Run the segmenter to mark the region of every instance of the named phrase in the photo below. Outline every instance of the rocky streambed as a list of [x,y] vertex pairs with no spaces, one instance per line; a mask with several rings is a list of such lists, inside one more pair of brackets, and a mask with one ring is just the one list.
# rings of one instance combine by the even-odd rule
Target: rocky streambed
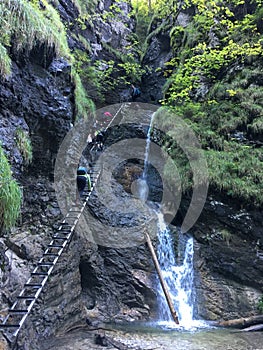
[[[207,328],[189,331],[169,329],[163,329],[156,325],[137,324],[137,325],[124,326],[120,329],[115,327],[110,330],[91,331],[87,328],[74,330],[65,335],[60,336],[46,341],[40,350],[49,350],[53,349],[60,350],[98,350],[104,347],[110,350],[116,349],[127,350],[183,350],[210,350],[214,349],[221,350],[262,350],[262,333],[241,333],[237,331],[232,331],[224,329]],[[95,344],[104,340],[104,345]]]

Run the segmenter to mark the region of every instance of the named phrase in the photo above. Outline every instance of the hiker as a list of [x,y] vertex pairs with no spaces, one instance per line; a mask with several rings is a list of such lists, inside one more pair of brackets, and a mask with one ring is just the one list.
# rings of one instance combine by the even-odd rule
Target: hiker
[[92,136],[90,133],[87,138],[87,144],[92,144],[93,143]]
[[135,102],[137,98],[141,95],[141,92],[139,88],[134,86],[135,85],[131,84],[132,92],[131,91],[132,101]]
[[103,149],[103,145],[105,140],[105,131],[101,130],[97,133],[96,138],[96,143],[98,147],[98,150],[102,150]]
[[77,170],[77,186],[79,193],[79,194],[81,197],[83,193],[86,186],[87,184],[88,188],[88,191],[92,190],[91,189],[91,181],[90,176],[88,173],[87,169],[84,167],[79,167]]
[[112,114],[110,112],[106,111],[107,112],[104,112],[103,116],[104,114],[104,118],[105,116],[109,121],[112,117]]

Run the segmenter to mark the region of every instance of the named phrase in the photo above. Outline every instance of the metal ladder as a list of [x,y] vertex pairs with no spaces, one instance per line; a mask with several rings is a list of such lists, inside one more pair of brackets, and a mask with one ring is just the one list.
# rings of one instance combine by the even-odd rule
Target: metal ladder
[[[69,244],[73,236],[75,228],[84,210],[92,192],[100,176],[101,170],[95,164],[91,176],[91,188],[89,192],[86,187],[81,198],[82,202],[82,206],[72,206],[61,223],[57,231],[53,236],[45,251],[32,272],[30,277],[24,285],[22,290],[9,310],[3,321],[0,325],[0,330],[9,343],[13,343],[26,320],[34,305],[47,282],[59,258],[65,249]],[[118,116],[125,104],[124,102],[116,112],[111,122],[106,126],[107,130],[114,120]]]
[[0,327],[0,328],[6,332],[2,333],[9,342],[13,342],[21,329],[50,276],[59,258],[70,242],[74,233],[74,230],[84,210],[92,192],[99,178],[101,170],[95,167],[91,175],[91,190],[85,189],[81,198],[82,206],[72,206],[67,213],[46,249],[32,272],[30,277],[24,285],[22,290],[9,310]]

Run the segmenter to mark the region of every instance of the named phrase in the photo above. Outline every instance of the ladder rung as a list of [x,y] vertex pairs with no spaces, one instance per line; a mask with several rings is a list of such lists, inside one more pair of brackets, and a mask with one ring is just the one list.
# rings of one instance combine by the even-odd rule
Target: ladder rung
[[27,283],[23,286],[28,287],[33,287],[38,288],[42,287],[42,284],[31,283]]
[[35,299],[35,296],[17,296],[17,299],[31,300],[31,301]]
[[50,244],[46,247],[53,248],[62,248],[65,246],[62,245]]
[[11,313],[26,313],[29,311],[26,309],[11,309],[7,312],[10,314]]
[[72,230],[66,230],[68,231],[60,230],[59,232],[65,235],[71,234]]
[[[73,204],[60,224],[56,232],[52,236],[52,240],[47,247],[41,258],[33,271],[37,272],[31,272],[31,276],[25,284],[20,294],[16,297],[16,301],[10,309],[9,308],[8,314],[2,324],[0,324],[0,328],[17,328],[14,334],[18,333],[25,319],[26,318],[38,297],[40,292],[44,286],[52,269],[55,265],[63,250],[69,242],[74,233],[74,229],[80,217],[101,173],[101,169],[97,168],[96,163],[90,176],[91,180],[91,188],[86,187],[81,197],[81,205]],[[23,315],[25,316],[21,316],[21,325],[16,323],[12,324],[12,319],[16,322],[19,314]],[[37,278],[34,276],[40,276]]]
[[55,257],[60,256],[56,253],[44,253],[43,256],[54,256]]
[[52,262],[46,262],[42,263],[44,262],[39,262],[38,265],[38,267],[40,267],[44,266],[42,267],[47,266],[52,266],[55,264]]
[[74,220],[78,219],[78,216],[71,216],[67,215],[66,218],[70,220]]

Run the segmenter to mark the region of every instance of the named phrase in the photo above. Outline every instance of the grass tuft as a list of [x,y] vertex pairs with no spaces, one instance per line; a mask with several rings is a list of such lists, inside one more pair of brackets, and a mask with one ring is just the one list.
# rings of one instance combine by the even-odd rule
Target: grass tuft
[[12,177],[11,170],[7,159],[0,144],[0,233],[14,226],[20,214],[20,212],[22,197],[21,191],[16,181]]

